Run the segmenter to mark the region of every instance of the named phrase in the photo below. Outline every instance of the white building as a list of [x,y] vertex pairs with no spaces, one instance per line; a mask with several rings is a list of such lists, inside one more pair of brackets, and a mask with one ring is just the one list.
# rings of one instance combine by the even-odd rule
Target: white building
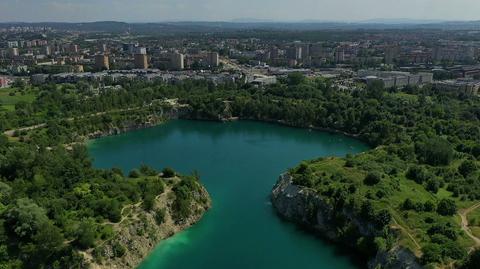
[[460,80],[452,80],[436,82],[433,86],[434,88],[435,89],[441,92],[448,92],[452,93],[463,94],[473,96],[479,96],[480,94],[480,81],[478,80],[462,80],[458,79]]
[[408,72],[391,72],[371,70],[359,70],[357,76],[368,83],[369,85],[375,81],[383,81],[385,88],[397,87],[403,87],[408,85],[413,86],[418,86],[426,84],[431,84],[433,81],[433,73],[424,73],[412,74]]

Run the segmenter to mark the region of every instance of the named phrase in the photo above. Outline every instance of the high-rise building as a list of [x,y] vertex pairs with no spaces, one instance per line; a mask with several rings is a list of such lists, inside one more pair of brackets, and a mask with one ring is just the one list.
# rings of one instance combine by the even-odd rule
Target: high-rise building
[[50,56],[52,54],[51,47],[49,46],[45,46],[44,49],[44,54],[48,56]]
[[310,56],[310,44],[303,44],[299,47],[301,47],[301,57],[303,61],[307,60]]
[[207,53],[207,62],[210,67],[218,67],[219,65],[219,54],[216,52],[211,52]]
[[144,47],[136,47],[134,50],[134,54],[147,54],[147,49]]
[[341,63],[345,62],[345,52],[343,48],[337,48],[335,52],[335,59],[336,63]]
[[132,54],[136,53],[136,50],[138,46],[138,43],[126,43],[122,45],[122,48],[123,52],[127,53]]
[[400,55],[400,48],[397,46],[387,46],[385,49],[385,64],[393,64],[395,59]]
[[136,53],[134,56],[134,64],[136,69],[148,69],[148,58],[147,54],[142,54]]
[[78,53],[79,51],[79,46],[75,44],[71,44],[69,48],[69,52],[74,53]]
[[270,57],[271,59],[275,59],[280,57],[281,53],[280,49],[276,48],[274,48],[270,50]]
[[287,49],[286,52],[287,59],[292,60],[300,60],[302,57],[302,48],[297,46],[295,46]]
[[173,52],[170,57],[171,69],[178,70],[183,70],[184,68],[184,55],[180,53],[176,52]]
[[109,63],[109,59],[108,55],[104,54],[99,54],[95,56],[95,66],[97,70],[109,70],[110,68]]
[[106,53],[108,49],[108,48],[106,44],[100,44],[99,48],[102,53]]
[[17,41],[8,41],[7,44],[8,48],[18,48],[19,46],[19,42]]
[[12,58],[18,56],[19,56],[19,49],[17,48],[9,48],[8,51],[8,56]]

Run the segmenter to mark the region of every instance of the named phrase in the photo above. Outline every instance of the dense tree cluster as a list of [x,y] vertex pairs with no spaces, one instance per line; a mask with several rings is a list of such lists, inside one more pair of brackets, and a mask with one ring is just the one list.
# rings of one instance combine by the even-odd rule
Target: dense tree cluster
[[[331,167],[317,168],[309,163],[303,163],[294,170],[294,183],[317,190],[331,201],[331,205],[337,209],[349,207],[379,229],[392,222],[392,211],[384,210],[374,201],[383,201],[382,206],[390,205],[406,218],[413,214],[421,214],[427,242],[422,248],[425,263],[443,261],[447,258],[459,259],[457,243],[447,226],[435,227],[434,222],[448,220],[458,209],[458,201],[475,201],[480,199],[479,159],[480,155],[480,101],[472,97],[446,94],[426,86],[422,88],[408,87],[402,90],[386,89],[375,83],[363,90],[345,91],[338,89],[327,79],[308,79],[298,74],[292,74],[273,85],[262,87],[231,83],[217,85],[204,81],[186,81],[175,84],[167,84],[157,81],[123,81],[115,85],[106,80],[104,84],[81,82],[76,84],[44,85],[35,90],[36,98],[33,103],[19,102],[13,111],[0,111],[0,130],[43,124],[41,128],[14,132],[19,142],[10,142],[3,136],[0,142],[0,197],[3,226],[0,249],[6,255],[0,255],[3,262],[27,267],[29,262],[40,264],[62,264],[79,262],[74,248],[90,248],[98,237],[108,237],[108,232],[98,226],[101,221],[118,222],[121,218],[121,209],[127,204],[143,201],[145,210],[153,210],[153,198],[163,191],[162,181],[176,175],[170,168],[162,171],[164,179],[158,179],[156,171],[146,167],[131,171],[127,180],[117,168],[105,171],[93,169],[85,147],[75,146],[69,151],[62,145],[77,142],[79,138],[96,132],[160,121],[169,117],[171,107],[165,99],[189,105],[182,117],[194,119],[224,120],[232,117],[281,123],[293,126],[340,131],[359,137],[376,148],[367,154],[347,158],[343,167],[347,171],[360,171],[351,178],[359,178],[360,184],[346,175],[328,172]],[[182,222],[189,216],[192,185],[188,179],[174,186],[175,221]],[[372,237],[359,239],[358,245],[370,250],[374,246],[382,248],[392,243],[388,236],[377,234]],[[406,186],[429,194],[428,199],[407,196],[398,198],[395,205],[388,200]],[[351,229],[339,215],[336,221],[344,237],[351,236]],[[161,210],[155,210],[156,222],[163,222],[164,214]],[[452,195],[447,200],[436,196],[441,190]],[[44,239],[48,250],[40,244]],[[115,251],[122,254],[122,247]]]
[[[61,145],[48,149],[25,143],[10,142],[3,136],[0,143],[0,225],[0,263],[3,268],[67,268],[78,267],[83,264],[83,258],[76,252],[94,247],[98,241],[111,239],[114,235],[107,223],[117,223],[122,219],[121,211],[124,206],[142,201],[146,204],[164,191],[164,181],[154,169],[142,165],[134,177],[126,178],[119,169],[105,170],[94,169],[85,147],[76,144],[71,150],[67,150]],[[198,184],[180,183],[184,193],[190,193]],[[184,212],[188,207],[181,198],[178,202],[183,204],[181,215],[184,216],[190,212]],[[120,255],[125,252],[124,246],[118,246],[115,251]],[[157,220],[161,222],[162,212],[157,212]]]

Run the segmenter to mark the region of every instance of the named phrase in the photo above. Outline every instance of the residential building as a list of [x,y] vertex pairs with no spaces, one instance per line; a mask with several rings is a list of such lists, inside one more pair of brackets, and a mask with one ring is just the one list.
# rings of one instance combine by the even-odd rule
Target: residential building
[[95,56],[95,68],[98,70],[110,70],[109,59],[108,55],[104,54],[99,54]]
[[385,49],[385,64],[389,64],[389,65],[393,64],[396,59],[400,54],[400,47],[398,46],[387,46]]
[[291,60],[295,60],[297,61],[301,59],[302,59],[302,47],[296,46],[288,48],[287,47],[286,53],[287,59]]
[[207,62],[210,67],[218,67],[219,65],[219,54],[216,52],[211,52],[207,53]]
[[19,56],[19,49],[17,48],[9,48],[8,51],[8,53],[7,53],[10,58],[12,58],[18,56]]
[[17,41],[8,41],[7,44],[8,48],[18,48],[19,46],[19,42]]
[[178,70],[183,70],[184,68],[184,55],[180,53],[176,52],[175,52],[171,54],[170,59],[170,64],[171,69]]
[[0,88],[4,88],[9,86],[9,80],[5,77],[0,77]]
[[136,69],[148,69],[148,58],[147,54],[136,53],[134,56],[134,64]]
[[480,80],[459,79],[457,80],[453,80],[443,81],[437,82],[433,84],[433,88],[439,91],[448,92],[456,94],[462,94],[472,96],[480,96]]
[[412,74],[408,72],[390,72],[371,70],[360,70],[358,73],[358,77],[360,78],[368,84],[370,84],[376,81],[382,81],[385,88],[399,87],[403,87],[408,85],[413,86],[419,86],[425,84],[429,84],[433,82],[433,73],[424,73]]

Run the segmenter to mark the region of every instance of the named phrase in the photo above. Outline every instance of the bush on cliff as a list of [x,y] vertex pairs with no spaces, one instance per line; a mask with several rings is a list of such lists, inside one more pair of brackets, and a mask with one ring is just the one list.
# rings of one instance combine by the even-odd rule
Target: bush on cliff
[[176,175],[175,171],[171,168],[167,167],[162,170],[162,177],[165,178],[171,178],[175,176]]
[[377,173],[368,173],[364,180],[364,184],[368,186],[373,186],[381,182],[381,176]]
[[422,248],[423,254],[421,259],[423,264],[437,263],[442,261],[442,249],[440,245],[436,244],[430,244]]

